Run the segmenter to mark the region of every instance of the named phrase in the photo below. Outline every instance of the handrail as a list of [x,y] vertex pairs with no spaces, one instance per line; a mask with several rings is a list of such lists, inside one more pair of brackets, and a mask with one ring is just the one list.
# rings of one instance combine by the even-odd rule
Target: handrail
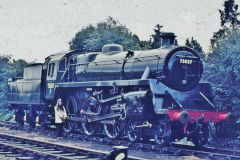
[[[97,65],[97,63],[109,62],[111,61],[98,61],[96,62],[87,62],[83,63],[69,64],[72,66],[85,65],[91,63],[95,63],[93,64]],[[153,55],[153,56],[138,57],[132,58],[128,58],[128,60],[135,59],[141,62],[141,60],[138,60],[142,58],[154,57],[158,59],[161,59],[161,57],[157,55]],[[115,60],[117,59],[112,59],[111,62],[116,62],[118,64],[122,64],[118,61],[122,61],[120,60],[124,61],[124,57],[123,59],[119,59]]]
[[211,102],[210,101],[202,92],[199,92],[202,97],[211,105],[213,109],[216,109],[213,103]]

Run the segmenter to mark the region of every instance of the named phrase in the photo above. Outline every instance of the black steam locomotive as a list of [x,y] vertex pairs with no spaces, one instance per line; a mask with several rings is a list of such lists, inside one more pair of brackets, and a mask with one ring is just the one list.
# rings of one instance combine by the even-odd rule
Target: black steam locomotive
[[87,135],[92,135],[96,133],[104,133],[111,139],[121,136],[127,136],[130,141],[155,139],[155,142],[162,145],[168,144],[173,141],[186,137],[198,146],[202,146],[207,142],[209,134],[208,127],[208,122],[218,123],[224,121],[229,117],[229,113],[217,111],[213,103],[213,98],[210,83],[200,83],[201,76],[203,72],[203,66],[198,54],[188,47],[181,47],[174,44],[176,36],[172,33],[162,33],[161,38],[161,47],[153,50],[139,51],[123,51],[122,45],[108,44],[103,47],[102,52],[98,52],[82,53],[76,50],[72,51],[54,54],[46,58],[44,64],[33,64],[29,65],[24,68],[24,75],[22,79],[9,79],[8,102],[15,112],[15,119],[22,126],[25,118],[33,127],[37,121],[40,125],[50,125],[54,123],[54,113],[53,108],[58,98],[62,98],[65,103],[68,119],[64,127],[65,132],[72,132],[81,130]]

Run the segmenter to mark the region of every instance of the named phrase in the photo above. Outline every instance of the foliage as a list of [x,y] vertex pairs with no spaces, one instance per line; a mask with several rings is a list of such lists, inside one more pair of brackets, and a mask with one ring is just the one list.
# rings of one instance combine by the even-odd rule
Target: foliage
[[17,60],[12,60],[11,56],[7,55],[3,55],[5,56],[0,56],[0,108],[1,112],[0,112],[1,117],[4,116],[6,116],[7,110],[6,112],[7,100],[7,96],[6,98],[7,92],[7,86],[8,78],[15,77],[21,77],[23,74],[23,68],[27,63],[26,61],[21,59]]
[[199,54],[202,59],[204,56],[204,54],[201,46],[200,43],[197,43],[199,42],[192,37],[191,39],[187,38],[185,44],[187,46],[191,48]]
[[132,34],[124,25],[120,24],[120,22],[110,17],[108,17],[106,21],[107,22],[99,22],[95,28],[93,25],[90,25],[78,32],[73,39],[69,42],[70,46],[70,49],[74,50],[77,49],[83,52],[94,51],[98,51],[98,52],[102,50],[103,45],[112,43],[121,44],[125,50],[133,50],[148,49],[150,45],[149,46],[149,42],[145,41],[140,41],[137,35]]
[[234,30],[239,27],[240,23],[240,22],[238,19],[238,18],[240,14],[238,10],[238,5],[234,3],[236,2],[233,0],[226,0],[223,5],[224,9],[223,10],[219,10],[220,16],[221,25],[221,29],[220,29],[216,32],[214,34],[210,41],[211,45],[211,50],[213,50],[218,47],[218,46],[221,42],[227,35],[227,32],[229,32],[229,30]]
[[154,49],[161,47],[161,32],[162,34],[161,28],[164,27],[158,24],[155,26],[154,33],[154,34],[150,36],[153,38],[153,42],[151,44],[151,48]]
[[212,50],[209,54],[206,60],[205,71],[203,78],[208,81],[212,83],[216,99],[215,99],[217,104],[220,108],[224,110],[231,111],[237,114],[240,114],[240,68],[239,64],[240,60],[240,34],[239,25],[240,23],[238,19],[240,14],[238,10],[238,6],[234,0],[226,0],[224,3],[224,10],[219,10],[221,23],[221,29],[214,34],[211,40],[211,44]]
[[217,48],[220,43],[222,40],[223,39],[226,37],[226,30],[228,30],[228,28],[227,28],[223,27],[225,28],[220,29],[216,32],[214,32],[213,36],[210,40],[210,48],[212,51],[216,48]]
[[226,0],[224,3],[224,10],[219,10],[220,14],[221,26],[225,26],[230,25],[227,27],[233,27],[240,24],[240,20],[239,22],[238,17],[240,14],[238,11],[238,5],[234,3],[236,2],[233,0]]
[[151,40],[147,41],[139,41],[139,44],[142,50],[147,50],[151,49]]
[[[224,110],[233,113],[237,121],[239,122],[240,118],[240,64],[239,66],[240,60],[240,31],[237,29],[227,32],[226,37],[220,41],[217,48],[210,54],[206,60],[206,63],[204,71],[203,79],[211,83],[213,87],[213,91],[215,99],[215,103],[220,110]],[[239,130],[240,124],[235,122],[234,127],[231,127],[231,131],[229,135],[233,136],[234,135],[240,139],[240,134]],[[229,130],[228,125],[224,125],[225,130]]]
[[212,82],[216,99],[216,102],[219,107],[224,110],[231,111],[236,114],[240,114],[240,68],[239,64],[240,60],[240,34],[239,30],[235,30],[228,33],[226,37],[221,41],[216,49],[208,56],[207,61],[207,65],[205,69],[204,79],[210,82]]
[[[213,87],[213,91],[215,99],[215,102],[219,109],[232,112],[236,116],[237,122],[230,132],[240,138],[240,132],[238,131],[240,127],[239,123],[240,117],[240,63],[240,26],[238,6],[234,0],[226,0],[223,5],[224,9],[219,11],[220,15],[221,28],[216,32],[213,35],[210,42],[211,50],[204,62],[205,63],[204,68],[203,80],[207,81],[211,83]],[[228,130],[226,125],[224,130]]]
[[186,40],[185,45],[195,50],[196,52],[201,53],[203,52],[201,45],[199,44],[197,40],[193,39],[193,36],[190,41],[188,37]]

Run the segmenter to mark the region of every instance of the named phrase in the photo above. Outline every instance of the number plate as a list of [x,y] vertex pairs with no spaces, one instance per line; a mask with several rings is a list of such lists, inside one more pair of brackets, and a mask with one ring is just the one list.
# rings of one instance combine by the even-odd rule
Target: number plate
[[49,89],[54,88],[54,83],[48,83],[48,87]]
[[180,59],[180,63],[187,64],[192,64],[193,62],[193,60],[189,59]]

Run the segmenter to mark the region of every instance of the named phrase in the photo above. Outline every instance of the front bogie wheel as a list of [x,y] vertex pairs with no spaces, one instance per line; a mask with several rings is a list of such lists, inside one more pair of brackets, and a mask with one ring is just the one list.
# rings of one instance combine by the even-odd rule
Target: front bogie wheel
[[154,137],[155,143],[157,143],[159,145],[165,146],[170,144],[172,138],[171,136],[172,134],[171,130],[171,126],[170,122],[166,122],[164,118],[159,120],[158,120],[156,124],[155,123],[154,133]]
[[207,125],[205,124],[200,124],[199,128],[196,134],[194,134],[196,135],[192,137],[192,141],[195,146],[200,147],[204,145],[208,142],[209,136],[209,129]]

